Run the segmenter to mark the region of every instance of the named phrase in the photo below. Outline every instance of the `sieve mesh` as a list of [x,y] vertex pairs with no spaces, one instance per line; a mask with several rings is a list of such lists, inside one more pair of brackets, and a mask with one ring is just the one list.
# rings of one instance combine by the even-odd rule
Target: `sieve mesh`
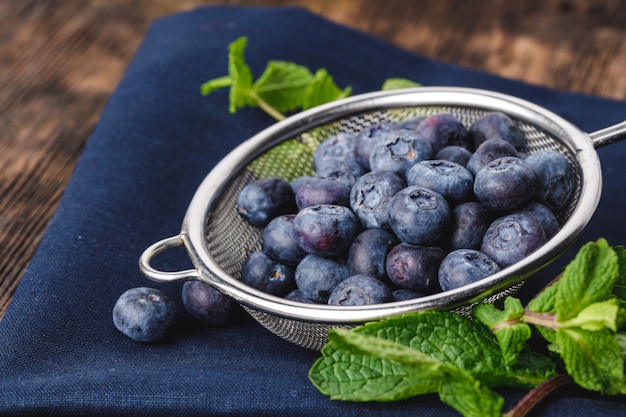
[[[262,229],[248,224],[236,213],[235,206],[237,196],[244,186],[258,178],[280,176],[289,181],[299,176],[313,175],[312,155],[316,147],[327,137],[343,132],[357,133],[369,125],[385,121],[396,122],[419,116],[424,117],[435,113],[448,112],[455,116],[468,128],[479,117],[491,110],[464,106],[413,106],[364,112],[313,128],[283,141],[257,157],[244,167],[229,180],[206,215],[205,232],[206,250],[219,266],[228,274],[239,281],[242,265],[250,253],[260,249],[262,244]],[[320,349],[327,341],[327,330],[339,325],[310,322],[271,314],[249,306],[244,306],[248,313],[262,325],[275,334],[298,345],[313,349]],[[562,140],[530,122],[514,118],[525,136],[525,145],[521,151],[529,155],[544,150],[557,150],[565,155],[576,173],[576,193],[569,207],[555,214],[561,224],[565,223],[573,211],[580,196],[582,173],[575,156]],[[524,282],[519,282],[486,298],[484,302],[494,303],[519,290]],[[469,315],[472,305],[466,305],[453,310],[461,314]]]

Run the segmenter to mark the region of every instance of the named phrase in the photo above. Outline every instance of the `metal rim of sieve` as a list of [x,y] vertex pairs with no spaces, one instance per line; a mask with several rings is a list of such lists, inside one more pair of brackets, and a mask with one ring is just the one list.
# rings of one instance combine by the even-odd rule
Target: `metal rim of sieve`
[[[277,321],[302,322],[325,329],[329,326],[350,326],[401,314],[425,310],[462,308],[485,299],[498,299],[498,293],[506,293],[559,256],[571,245],[589,222],[599,203],[602,186],[602,174],[596,146],[614,142],[615,131],[593,138],[556,114],[525,100],[492,91],[466,88],[444,87],[420,87],[408,89],[384,91],[359,95],[337,101],[299,113],[273,125],[255,135],[234,149],[211,170],[199,186],[188,207],[179,234],[156,242],[145,250],[140,259],[140,269],[149,279],[168,282],[197,279],[205,282],[240,302],[262,325],[268,316]],[[376,305],[348,307],[304,304],[269,295],[247,286],[224,270],[207,249],[207,239],[224,239],[219,236],[206,236],[205,226],[221,195],[233,179],[251,162],[268,150],[315,127],[361,114],[403,108],[448,106],[486,111],[501,111],[515,119],[535,127],[554,139],[574,159],[573,164],[579,173],[579,192],[569,215],[558,233],[539,249],[523,260],[483,280],[461,288],[411,300]],[[151,265],[153,258],[162,251],[180,245],[184,246],[195,268],[176,272],[159,271]],[[284,338],[294,340],[301,336],[280,335]],[[623,134],[621,127],[616,134]]]

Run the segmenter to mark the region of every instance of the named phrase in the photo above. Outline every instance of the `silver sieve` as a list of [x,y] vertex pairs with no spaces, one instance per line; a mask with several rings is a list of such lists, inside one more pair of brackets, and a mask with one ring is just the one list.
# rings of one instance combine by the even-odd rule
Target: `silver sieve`
[[[602,173],[596,149],[622,139],[626,133],[626,121],[588,135],[554,113],[524,100],[495,92],[464,88],[419,87],[412,89],[385,91],[354,96],[299,113],[273,125],[242,143],[217,164],[201,183],[190,203],[178,234],[155,243],[146,249],[139,259],[140,270],[150,279],[163,282],[201,280],[232,297],[260,324],[278,336],[306,348],[319,349],[326,343],[328,330],[335,327],[352,327],[370,321],[411,312],[433,309],[451,310],[461,314],[469,314],[473,304],[480,302],[496,302],[507,295],[514,294],[528,278],[562,254],[576,239],[590,220],[598,205],[602,186]],[[543,150],[557,150],[565,155],[576,173],[576,192],[571,205],[557,214],[561,230],[539,249],[521,261],[473,284],[458,289],[411,300],[369,306],[347,307],[304,304],[265,294],[240,282],[240,270],[249,253],[261,249],[262,229],[248,224],[235,212],[236,197],[246,184],[260,177],[281,176],[288,180],[313,173],[312,154],[317,145],[330,135],[342,132],[356,133],[369,125],[382,121],[395,121],[442,112],[450,112],[468,126],[480,116],[491,111],[504,112],[517,121],[526,138],[523,152],[530,154]],[[175,272],[161,271],[151,266],[154,259],[160,252],[183,245],[195,268]]]

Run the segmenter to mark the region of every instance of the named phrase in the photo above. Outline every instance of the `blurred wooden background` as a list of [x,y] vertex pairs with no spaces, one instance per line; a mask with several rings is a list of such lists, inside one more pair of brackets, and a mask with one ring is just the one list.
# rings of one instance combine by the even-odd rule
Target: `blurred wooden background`
[[110,95],[114,90],[150,23],[157,17],[204,5],[301,6],[336,22],[370,33],[411,51],[437,59],[559,89],[581,92],[622,100],[626,99],[626,8],[621,0],[419,0],[234,0],[226,1],[178,0],[0,0],[0,318],[4,312],[18,283],[44,232],[84,145]]

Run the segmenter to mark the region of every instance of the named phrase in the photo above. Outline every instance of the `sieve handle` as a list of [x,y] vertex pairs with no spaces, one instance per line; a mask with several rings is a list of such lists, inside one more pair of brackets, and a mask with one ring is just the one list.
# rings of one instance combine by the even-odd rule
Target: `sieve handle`
[[171,248],[180,246],[184,244],[184,240],[180,234],[175,236],[160,240],[148,247],[142,254],[139,260],[139,266],[142,272],[149,278],[155,281],[173,282],[193,279],[197,279],[199,275],[195,269],[191,269],[173,272],[160,271],[154,268],[151,264],[152,259],[160,253]]
[[621,122],[597,131],[588,134],[591,138],[596,149],[601,147],[615,143],[624,139],[626,139],[626,121]]

